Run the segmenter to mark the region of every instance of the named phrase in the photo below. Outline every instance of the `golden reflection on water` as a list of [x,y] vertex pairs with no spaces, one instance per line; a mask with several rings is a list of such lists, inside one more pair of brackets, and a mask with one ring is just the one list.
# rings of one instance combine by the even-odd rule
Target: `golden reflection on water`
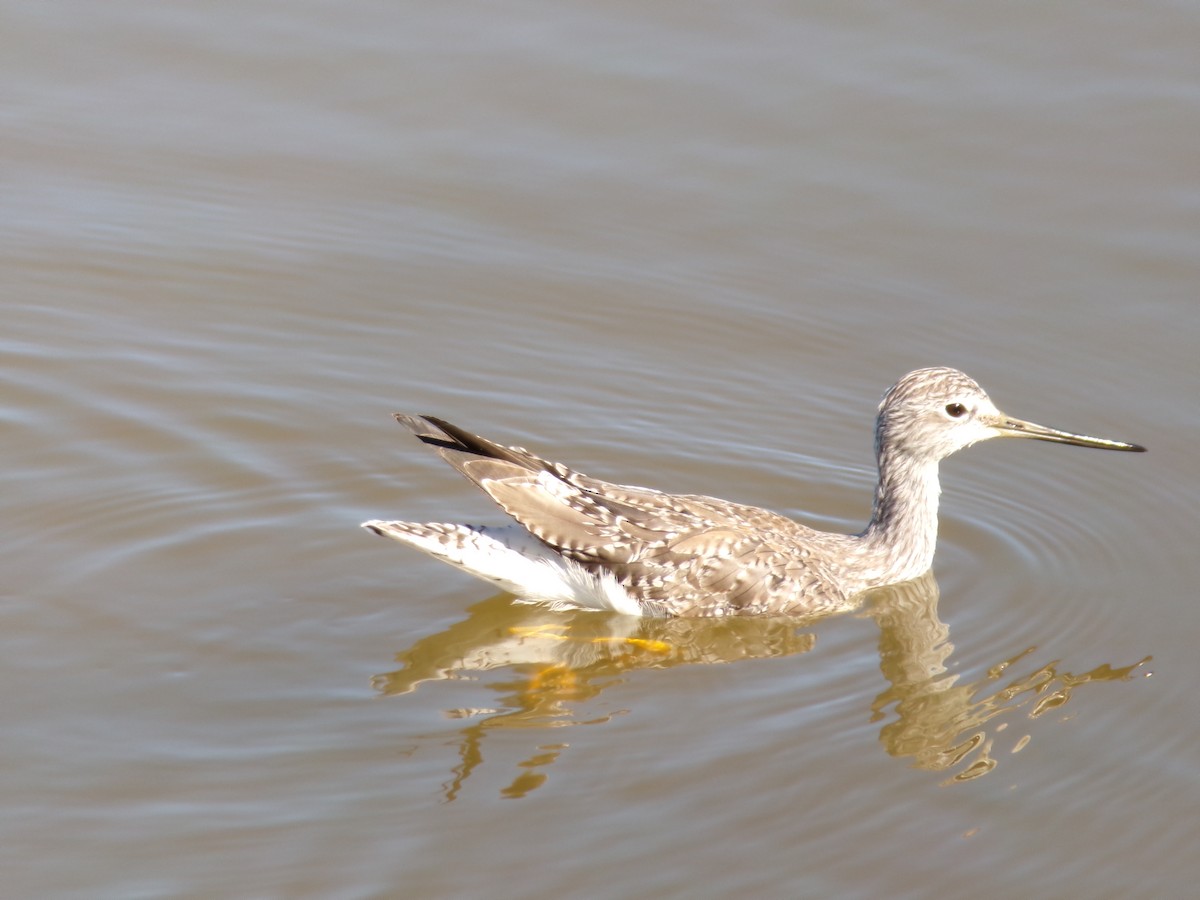
[[[874,618],[880,629],[879,651],[881,671],[892,685],[874,699],[871,722],[885,719],[888,706],[893,706],[895,719],[882,727],[879,738],[890,755],[913,758],[913,767],[937,771],[953,770],[943,785],[973,780],[996,769],[997,761],[992,754],[997,735],[1007,729],[1010,720],[1023,710],[1030,721],[1062,707],[1083,684],[1129,680],[1135,670],[1151,660],[1150,655],[1131,665],[1115,668],[1106,663],[1080,675],[1060,669],[1060,661],[1053,660],[1026,674],[1003,680],[1008,670],[1037,651],[1034,645],[989,667],[984,678],[958,685],[960,676],[947,674],[947,661],[954,649],[947,626],[937,616],[938,588],[930,572],[920,580],[871,592],[864,615]],[[1010,752],[1018,753],[1033,737],[1026,733],[1017,738]]]
[[[605,723],[624,709],[587,717],[576,713],[577,707],[623,679],[625,671],[693,664],[714,664],[799,654],[814,647],[815,635],[798,630],[806,623],[800,618],[682,619],[648,619],[592,612],[561,613],[512,602],[511,595],[502,594],[471,607],[469,617],[397,654],[402,669],[375,676],[372,685],[384,695],[407,694],[426,681],[467,678],[479,673],[502,670],[506,677],[487,684],[498,696],[494,708],[446,711],[450,717],[475,720],[460,731],[459,763],[443,787],[445,800],[452,802],[471,773],[482,761],[485,734],[494,729],[545,729]],[[523,771],[501,792],[504,797],[521,797],[546,782],[545,770],[567,746],[563,743],[537,744],[534,754],[518,765]]]
[[[397,654],[401,669],[374,677],[373,686],[383,695],[405,695],[427,681],[476,678],[486,672],[503,673],[486,686],[496,694],[494,707],[446,710],[449,717],[469,721],[458,733],[459,761],[442,787],[445,801],[454,801],[471,773],[483,762],[485,736],[494,729],[530,729],[537,733],[569,726],[603,724],[625,709],[585,715],[578,710],[634,670],[789,656],[810,651],[816,643],[813,618],[646,619],[590,612],[560,613],[512,602],[510,595],[502,594],[473,606],[465,619]],[[1036,651],[1035,646],[996,663],[977,681],[959,684],[959,675],[947,674],[947,662],[953,650],[948,628],[937,616],[938,589],[931,572],[921,579],[868,594],[861,616],[875,619],[879,627],[880,669],[890,685],[870,704],[872,722],[894,717],[881,728],[880,739],[889,754],[913,759],[913,767],[950,773],[943,785],[973,780],[996,769],[993,745],[1012,719],[1023,713],[1027,726],[1064,705],[1081,685],[1126,680],[1152,657],[1116,669],[1106,664],[1078,675],[1061,669],[1058,659],[1005,681],[1008,671]],[[549,740],[538,743],[501,796],[518,799],[541,786],[567,743]],[[1010,753],[1020,752],[1032,738],[1028,732],[1017,737]]]

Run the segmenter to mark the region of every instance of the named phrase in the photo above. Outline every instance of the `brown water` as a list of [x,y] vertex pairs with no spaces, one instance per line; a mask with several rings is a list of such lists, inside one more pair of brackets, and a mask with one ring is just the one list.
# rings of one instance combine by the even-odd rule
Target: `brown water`
[[[1189,896],[1199,879],[1200,705],[1197,700],[1200,317],[1200,18],[1189,4],[698,6],[694,4],[89,3],[8,3],[0,21],[0,277],[6,551],[0,654],[4,722],[0,862],[7,897]],[[500,521],[497,510],[390,421],[393,409],[431,412],[609,478],[771,506],[825,528],[857,529],[870,511],[870,427],[878,396],[905,370],[935,363],[967,369],[1015,416],[1150,446],[1145,457],[998,441],[947,462],[937,577],[875,595],[860,613],[813,622],[653,622],[514,607],[478,582],[356,528],[371,517]]]

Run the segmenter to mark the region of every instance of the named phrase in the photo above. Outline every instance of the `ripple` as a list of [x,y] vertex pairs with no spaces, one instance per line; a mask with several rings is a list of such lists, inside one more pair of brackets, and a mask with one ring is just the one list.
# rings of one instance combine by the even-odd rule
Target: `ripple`
[[[1006,478],[1019,480],[1014,484],[1005,480],[1005,473],[990,471],[964,484],[954,483],[947,490],[953,493],[952,504],[971,513],[971,520],[998,542],[1006,543],[1031,567],[1059,575],[1078,574],[1082,560],[1118,556],[1121,545],[1129,539],[1129,522],[1117,504],[1125,495],[1118,487],[1130,474],[1116,466],[1056,471],[1049,466],[1035,470],[1011,469]],[[1128,464],[1131,457],[1115,456],[1113,462]]]

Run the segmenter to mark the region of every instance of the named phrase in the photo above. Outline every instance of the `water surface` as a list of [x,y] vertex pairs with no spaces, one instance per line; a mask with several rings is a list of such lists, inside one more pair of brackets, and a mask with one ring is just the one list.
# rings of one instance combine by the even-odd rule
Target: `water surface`
[[[1196,553],[1200,209],[1194,185],[1200,97],[1193,11],[1170,2],[992,10],[943,4],[879,8],[596,4],[155,4],[9,3],[0,40],[4,84],[0,241],[3,508],[9,531],[0,635],[6,758],[0,860],[13,896],[1067,896],[1180,896],[1197,883]],[[805,622],[660,623],[514,607],[481,583],[357,529],[368,517],[500,521],[491,503],[394,425],[391,411],[429,412],[607,478],[769,506],[823,528],[857,530],[870,513],[872,415],[882,391],[907,369],[940,363],[966,369],[1014,416],[1149,446],[1144,457],[995,441],[947,461],[935,577],[872,596],[856,614]]]

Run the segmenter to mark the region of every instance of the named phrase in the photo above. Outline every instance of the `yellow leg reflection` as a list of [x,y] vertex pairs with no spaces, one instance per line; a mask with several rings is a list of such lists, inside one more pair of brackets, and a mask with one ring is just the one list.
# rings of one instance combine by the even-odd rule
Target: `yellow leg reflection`
[[[800,619],[652,620],[589,612],[563,613],[512,603],[509,595],[498,595],[471,608],[469,617],[397,654],[401,669],[374,677],[373,686],[384,695],[408,694],[424,682],[467,677],[467,673],[505,672],[504,679],[486,685],[497,697],[489,709],[451,711],[451,717],[474,720],[461,729],[458,743],[459,761],[442,790],[445,801],[454,801],[466,780],[483,763],[485,735],[494,730],[543,729],[605,723],[624,709],[585,716],[576,711],[634,670],[693,664],[712,664],[801,653],[813,648],[815,639]],[[533,754],[518,765],[523,771],[500,793],[505,797],[522,797],[546,783],[548,768],[559,758],[567,743],[539,744]]]

